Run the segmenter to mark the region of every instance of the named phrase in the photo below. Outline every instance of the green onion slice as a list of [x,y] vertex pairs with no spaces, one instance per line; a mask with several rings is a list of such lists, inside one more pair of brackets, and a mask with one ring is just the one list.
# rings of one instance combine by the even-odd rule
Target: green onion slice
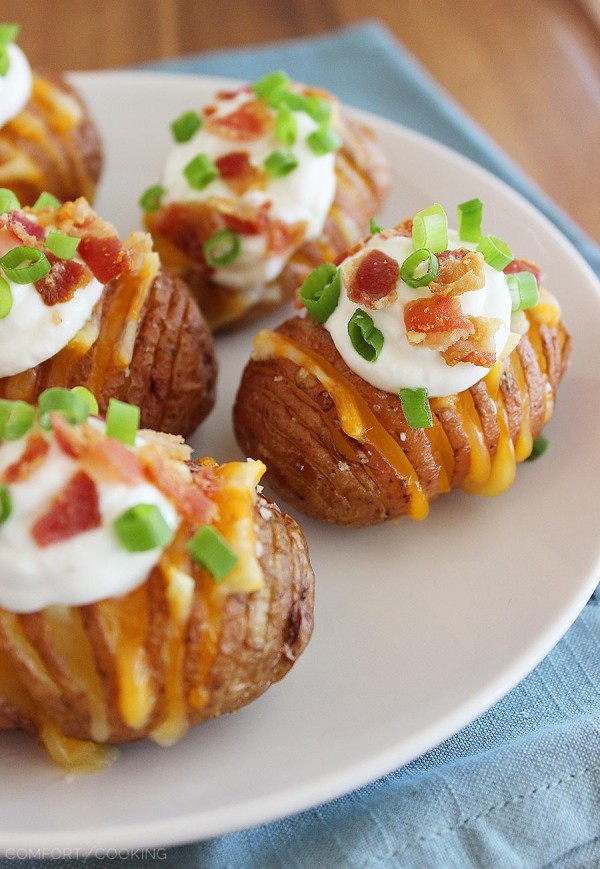
[[477,247],[477,251],[481,253],[488,264],[496,270],[501,271],[514,259],[513,255],[507,244],[495,236],[488,234],[481,241]]
[[288,105],[283,103],[278,107],[275,125],[275,134],[278,140],[284,145],[289,148],[295,144],[297,136],[297,121]]
[[256,95],[270,105],[274,105],[285,89],[291,84],[291,80],[284,71],[274,71],[261,78],[252,85],[252,89]]
[[53,228],[49,230],[46,240],[46,246],[51,252],[61,259],[66,260],[71,260],[75,255],[80,239],[66,234]]
[[121,513],[114,521],[113,528],[122,546],[131,553],[147,551],[168,545],[172,541],[174,535],[159,508],[153,504],[138,504]]
[[549,447],[549,443],[548,439],[543,436],[539,436],[538,438],[534,439],[531,452],[525,461],[534,461],[545,453]]
[[35,408],[31,405],[23,401],[0,399],[0,440],[15,440],[20,438],[26,434],[32,427],[35,417]]
[[196,190],[202,190],[219,176],[219,171],[216,165],[203,153],[197,155],[184,167],[183,172],[190,186]]
[[271,153],[264,161],[264,165],[269,174],[274,178],[280,178],[284,177],[294,170],[298,166],[298,162],[296,158],[290,151],[278,150]]
[[353,346],[359,355],[368,361],[374,362],[379,356],[384,344],[384,338],[382,332],[376,328],[372,319],[366,312],[359,308],[354,313],[348,323],[348,332]]
[[203,248],[204,256],[208,265],[214,268],[222,267],[230,264],[239,256],[241,249],[241,240],[239,234],[232,230],[228,229],[224,229],[216,232],[204,243]]
[[78,424],[86,421],[90,413],[89,405],[86,399],[69,389],[58,387],[52,387],[42,392],[39,397],[38,404],[40,423],[44,428],[50,428],[49,413],[58,411],[70,424]]
[[0,265],[8,279],[18,284],[29,284],[45,276],[50,270],[51,266],[45,254],[37,249],[24,246],[17,246],[9,251],[0,258]]
[[12,309],[13,299],[11,289],[9,283],[4,278],[0,277],[0,319],[6,318]]
[[20,209],[21,205],[18,199],[12,190],[5,188],[0,188],[0,215],[11,211]]
[[426,248],[421,248],[416,250],[406,258],[402,264],[400,271],[401,279],[411,288],[425,287],[435,279],[439,271],[439,263],[436,255]]
[[158,184],[146,189],[139,199],[139,206],[146,212],[152,212],[157,210],[161,207],[163,198],[166,190],[162,185]]
[[506,275],[507,282],[512,302],[512,311],[525,310],[534,307],[539,300],[539,292],[536,277],[530,272],[525,271]]
[[381,233],[383,231],[381,226],[376,222],[375,218],[372,217],[370,220],[370,233],[373,234]]
[[483,204],[479,198],[474,198],[458,205],[457,210],[459,233],[459,238],[464,241],[473,242],[479,242],[482,238],[482,234],[481,227],[483,211]]
[[413,222],[412,237],[415,250],[426,248],[433,253],[439,253],[445,251],[448,247],[448,231],[447,216],[441,204],[436,203],[414,215]]
[[402,410],[409,426],[414,429],[428,428],[433,426],[433,420],[428,398],[427,389],[422,387],[413,389],[409,388],[404,388],[400,389],[399,394]]
[[9,488],[5,485],[0,485],[0,525],[4,524],[10,516],[12,512],[12,500]]
[[171,126],[171,130],[174,138],[177,143],[184,143],[190,140],[202,126],[202,120],[200,116],[196,111],[191,110],[184,113],[172,122]]
[[333,263],[323,263],[311,272],[304,281],[300,289],[300,298],[312,318],[318,323],[322,324],[326,322],[337,306],[339,299],[341,287],[340,272]]
[[6,46],[0,44],[0,76],[5,76],[10,68],[10,60]]
[[214,579],[218,582],[222,580],[234,569],[238,562],[238,557],[221,535],[211,526],[205,525],[200,528],[188,542],[187,548],[193,560],[209,572]]
[[307,114],[321,126],[329,122],[332,112],[332,108],[331,103],[315,96],[310,96],[289,90],[285,90],[278,95],[278,105],[287,105],[292,111],[302,111]]
[[99,408],[98,403],[93,393],[85,387],[79,385],[71,389],[71,392],[85,400],[87,403],[90,414],[95,415],[99,414]]
[[60,200],[50,193],[45,191],[43,191],[32,207],[33,212],[39,212],[42,208],[49,207],[55,210],[61,206]]
[[106,416],[106,435],[113,438],[133,447],[140,422],[140,409],[136,406],[111,397]]
[[338,135],[330,128],[322,127],[309,134],[306,141],[311,150],[318,156],[323,156],[339,149],[341,145],[341,141]]
[[10,24],[0,24],[0,46],[6,46],[15,41],[20,31],[20,25],[12,23]]

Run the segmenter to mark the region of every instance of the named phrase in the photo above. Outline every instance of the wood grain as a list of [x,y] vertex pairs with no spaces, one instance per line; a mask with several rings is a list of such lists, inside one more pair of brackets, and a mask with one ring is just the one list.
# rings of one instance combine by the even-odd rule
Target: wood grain
[[599,242],[600,238],[600,32],[598,19],[590,11],[590,0],[504,0],[500,4],[495,0],[370,0],[367,7],[363,0],[272,0],[265,2],[174,0],[83,0],[21,0],[17,5],[0,0],[0,21],[19,20],[22,25],[20,43],[36,66],[60,70],[108,68],[203,51],[232,48],[295,37],[310,36],[369,17],[380,19],[528,175]]

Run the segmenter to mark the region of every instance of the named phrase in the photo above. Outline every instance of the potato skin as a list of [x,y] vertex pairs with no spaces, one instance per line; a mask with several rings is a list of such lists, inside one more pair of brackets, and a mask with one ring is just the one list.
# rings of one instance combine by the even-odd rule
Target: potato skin
[[[92,203],[103,166],[103,150],[99,132],[81,95],[62,75],[52,72],[34,72],[32,97],[22,112],[0,129],[0,187],[7,187],[15,193],[22,205],[33,205],[42,191],[47,191],[57,197],[61,202],[73,200],[83,195]],[[75,102],[79,115],[73,124],[67,124],[55,101],[65,97]],[[15,173],[13,162],[18,159],[22,169]]]
[[[407,513],[409,504],[406,480],[377,449],[354,440],[343,431],[334,402],[322,385],[307,371],[286,358],[251,359],[244,370],[233,411],[236,438],[244,454],[263,461],[268,468],[266,479],[282,500],[313,518],[342,525],[357,526],[376,524]],[[406,455],[415,470],[428,502],[440,494],[442,469],[424,429],[410,429],[404,417],[398,396],[374,388],[347,367],[327,331],[308,317],[295,317],[283,323],[276,331],[329,362],[367,404],[384,429]],[[570,340],[562,324],[555,328],[540,326],[543,359],[538,357],[527,335],[523,336],[516,350],[526,379],[529,408],[529,423],[533,439],[539,435],[543,426],[547,384],[553,396],[567,364]],[[462,485],[471,467],[471,454],[466,428],[456,396],[448,400],[432,400],[432,409],[447,436],[454,458],[450,488]],[[500,437],[498,411],[484,380],[468,390],[481,422],[485,443],[491,456],[495,454]],[[521,394],[506,360],[499,385],[513,443],[521,431]]]
[[101,414],[105,413],[111,396],[140,406],[142,427],[187,436],[204,420],[214,405],[217,369],[213,340],[209,329],[195,301],[181,280],[161,271],[153,282],[137,324],[133,357],[128,368],[117,367],[111,354],[115,324],[119,326],[123,308],[123,293],[127,291],[118,279],[108,284],[102,297],[100,331],[94,343],[84,355],[73,353],[68,346],[53,357],[24,373],[0,379],[0,397],[34,402],[44,389],[55,386],[71,388],[77,385],[87,386],[97,397]]
[[[245,706],[286,674],[307,645],[313,628],[314,578],[304,537],[297,524],[261,495],[255,507],[255,529],[262,551],[259,558],[265,578],[265,588],[251,594],[231,594],[221,598],[219,622],[214,623],[214,580],[194,568],[195,591],[184,634],[181,671],[183,697],[192,698],[194,689],[201,681],[203,702],[185,702],[185,728]],[[14,616],[0,608],[0,729],[36,729],[34,713],[29,717],[3,697],[3,687],[18,678],[26,687],[31,707],[51,717],[65,735],[78,739],[94,740],[88,704],[76,666],[72,669],[54,644],[45,611]],[[119,711],[119,685],[115,655],[101,619],[101,603],[71,609],[81,629],[80,648],[90,648],[96,677],[100,679],[103,705],[109,726],[102,743],[119,744],[150,737],[166,715],[169,674],[169,609],[166,597],[166,581],[160,566],[153,570],[144,586],[121,599],[124,608],[133,604],[148,612],[143,642],[155,704],[145,725],[134,729],[124,722]],[[15,633],[6,627],[13,624],[39,656],[39,666],[14,640]]]
[[[325,221],[323,232],[317,240],[307,242],[291,257],[278,278],[266,285],[258,299],[253,292],[252,297],[212,282],[205,266],[182,254],[175,238],[168,234],[169,214],[178,205],[166,206],[145,216],[145,224],[164,263],[182,275],[193,290],[213,331],[227,331],[245,326],[270,312],[292,297],[309,272],[324,261],[332,261],[355,243],[368,229],[369,221],[381,205],[389,189],[390,173],[387,158],[372,131],[363,124],[343,115],[343,144],[337,154],[335,167],[337,182],[335,198]],[[180,215],[182,231],[188,240],[195,238],[195,248],[201,249],[202,244],[219,226],[207,225],[191,211],[188,217]]]

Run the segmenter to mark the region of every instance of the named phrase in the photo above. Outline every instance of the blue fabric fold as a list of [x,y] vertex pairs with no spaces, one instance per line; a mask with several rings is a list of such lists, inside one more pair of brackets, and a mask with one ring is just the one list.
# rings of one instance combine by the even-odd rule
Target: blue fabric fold
[[[209,869],[232,867],[357,867],[442,867],[446,869],[489,866],[496,868],[600,866],[600,609],[595,595],[567,634],[541,664],[507,696],[458,734],[408,765],[348,795],[286,819],[203,842],[168,849],[164,866]],[[251,79],[281,67],[293,77],[329,88],[348,104],[380,114],[426,134],[467,155],[519,191],[557,225],[600,275],[600,249],[505,156],[501,151],[378,22],[367,21],[346,29],[314,38],[227,52],[194,56],[151,65],[153,69]],[[88,860],[85,866],[104,867],[107,861]],[[118,861],[123,866],[140,865],[134,859]],[[6,869],[14,863],[0,860],[0,869]],[[73,865],[60,860],[51,866]]]

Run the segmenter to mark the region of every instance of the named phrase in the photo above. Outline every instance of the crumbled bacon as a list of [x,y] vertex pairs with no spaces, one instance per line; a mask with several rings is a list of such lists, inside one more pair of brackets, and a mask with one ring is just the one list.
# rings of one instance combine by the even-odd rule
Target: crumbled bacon
[[359,260],[355,269],[346,277],[348,298],[352,301],[373,310],[387,307],[394,302],[397,297],[396,286],[400,272],[400,267],[396,259],[377,249],[373,249],[366,252]]
[[250,141],[258,139],[271,131],[274,125],[274,119],[267,105],[261,100],[255,99],[244,103],[232,112],[225,115],[211,115],[206,118],[206,130],[224,138],[239,141]]
[[78,248],[78,252],[82,259],[91,270],[96,279],[104,284],[120,276],[129,269],[129,257],[120,240],[117,236],[99,237],[88,235],[82,237]]
[[31,529],[31,535],[39,547],[45,547],[71,538],[83,532],[99,527],[101,523],[98,494],[95,482],[84,471],[78,471],[69,481],[64,488],[53,500],[47,512],[34,523]]
[[243,216],[231,213],[220,213],[226,228],[231,229],[243,235],[256,235],[264,233],[268,224],[268,218],[264,209],[252,214],[248,212],[247,216]]
[[464,248],[459,248],[455,250],[447,250],[437,255],[439,270],[437,277],[429,284],[429,291],[434,295],[449,295],[456,296],[471,291],[482,289],[485,284],[485,260],[481,254]]
[[47,440],[41,434],[31,434],[28,438],[24,451],[18,460],[5,469],[2,478],[4,483],[9,484],[22,482],[28,479],[43,462],[50,448]]
[[209,521],[216,509],[214,503],[199,484],[192,485],[192,480],[189,472],[186,467],[164,459],[160,452],[151,446],[141,448],[139,456],[146,477],[167,497],[176,505],[179,513],[192,522],[199,523]]
[[0,220],[0,228],[9,230],[18,238],[18,244],[30,247],[41,247],[40,243],[45,240],[46,234],[44,227],[42,226],[22,211],[14,211],[5,213]]
[[531,272],[535,277],[539,288],[541,285],[541,271],[538,266],[535,265],[524,259],[514,259],[504,268],[504,273],[511,274],[526,271]]
[[303,220],[292,224],[288,224],[280,220],[271,220],[268,226],[267,251],[270,253],[280,254],[290,250],[294,250],[300,246],[305,238],[306,224]]
[[84,265],[74,260],[66,260],[60,259],[47,251],[46,256],[51,265],[51,269],[49,273],[35,282],[34,286],[46,305],[50,306],[69,301],[75,294],[78,289],[88,284],[92,277],[91,271]]
[[458,340],[474,333],[475,327],[469,318],[463,314],[459,300],[450,296],[438,296],[421,298],[406,304],[404,308],[404,319],[408,342],[413,345],[417,345],[440,351],[444,351]]
[[268,184],[268,176],[265,170],[255,166],[250,161],[248,151],[232,151],[218,158],[215,163],[220,172],[220,176],[236,195],[241,196],[250,189],[265,188]]
[[72,426],[58,413],[51,413],[50,420],[57,444],[65,454],[78,459],[83,467],[92,472],[94,476],[126,483],[132,483],[140,480],[143,474],[141,465],[133,451],[117,440],[106,436],[89,425]]
[[496,363],[495,335],[502,322],[499,318],[477,317],[469,317],[469,321],[473,324],[474,330],[472,334],[463,338],[459,338],[456,342],[441,354],[447,365],[452,366],[460,362],[467,362],[479,366],[490,368]]

